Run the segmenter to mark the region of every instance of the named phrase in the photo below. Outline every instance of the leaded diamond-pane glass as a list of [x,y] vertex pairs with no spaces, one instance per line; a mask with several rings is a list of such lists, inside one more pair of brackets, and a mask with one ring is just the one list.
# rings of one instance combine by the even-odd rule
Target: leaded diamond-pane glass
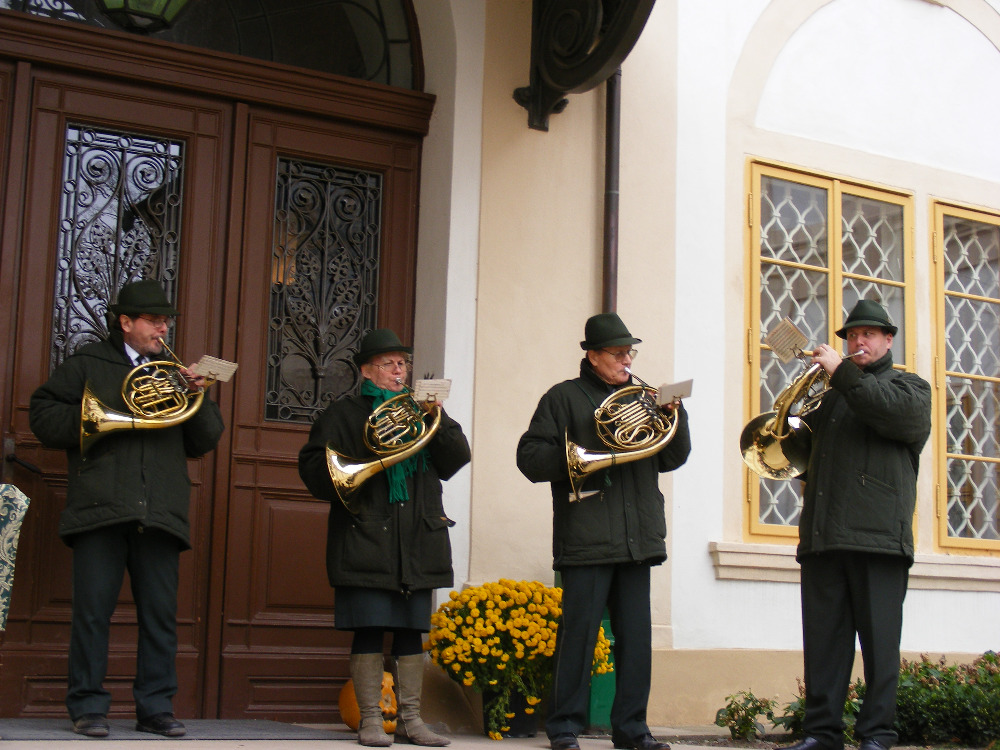
[[945,360],[947,395],[948,506],[948,533],[952,537],[999,540],[1000,512],[997,501],[997,465],[994,460],[1000,457],[1000,440],[997,427],[1000,414],[1000,284],[998,280],[998,248],[1000,244],[1000,228],[994,224],[945,215],[943,225],[945,312]]
[[170,300],[176,299],[176,281],[179,257],[183,171],[183,144],[175,141],[72,124],[66,129],[62,176],[63,182],[60,210],[58,261],[56,271],[50,364],[53,368],[82,345],[107,336],[106,312],[124,283],[147,278],[159,280]]
[[362,336],[376,325],[382,191],[382,174],[329,165],[281,158],[278,165],[271,269],[271,323],[268,336],[267,388],[265,412],[266,419],[310,423],[331,401],[356,390],[360,383],[359,371],[352,358]]
[[903,282],[903,206],[845,193],[842,198],[842,259],[844,272],[899,282]]
[[828,239],[829,227],[827,205],[828,190],[765,176],[762,180],[760,253],[762,259],[768,258],[825,268],[828,264]]

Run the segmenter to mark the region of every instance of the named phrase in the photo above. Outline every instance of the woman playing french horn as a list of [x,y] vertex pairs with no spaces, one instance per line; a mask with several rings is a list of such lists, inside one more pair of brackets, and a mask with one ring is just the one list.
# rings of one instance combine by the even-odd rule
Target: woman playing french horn
[[[450,740],[431,731],[420,719],[420,702],[424,665],[422,634],[430,629],[433,589],[454,586],[448,518],[442,504],[442,483],[470,461],[470,447],[460,425],[446,415],[438,402],[415,404],[405,393],[411,352],[390,329],[374,329],[363,338],[354,360],[363,378],[360,393],[336,400],[317,419],[299,456],[299,472],[313,496],[331,503],[327,547],[327,570],[330,584],[335,587],[335,620],[337,629],[353,631],[350,669],[360,712],[359,743],[368,746],[389,746],[394,739],[384,732],[380,702],[383,673],[383,634],[393,633],[392,652],[398,667],[399,708],[396,737],[416,745],[443,746]],[[383,413],[398,411],[416,425],[414,441],[426,438],[423,428],[437,427],[421,449],[396,463],[391,454],[382,459],[373,449],[378,432],[409,432],[409,425],[397,423],[395,415],[383,418]]]

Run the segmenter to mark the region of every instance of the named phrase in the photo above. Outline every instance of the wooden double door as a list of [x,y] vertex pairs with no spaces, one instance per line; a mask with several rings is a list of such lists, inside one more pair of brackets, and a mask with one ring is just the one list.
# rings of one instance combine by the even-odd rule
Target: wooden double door
[[[343,164],[379,176],[382,189],[378,231],[377,288],[361,291],[376,308],[376,321],[411,337],[420,131],[430,116],[431,97],[285,71],[268,72],[262,64],[209,58],[194,69],[184,50],[143,48],[119,35],[0,17],[0,73],[0,296],[4,301],[0,323],[0,415],[3,433],[3,481],[19,486],[32,501],[21,531],[9,617],[0,652],[0,716],[63,716],[71,598],[71,551],[58,539],[57,528],[66,493],[65,455],[41,447],[28,427],[30,393],[47,378],[53,364],[53,321],[60,309],[61,244],[67,231],[65,165],[68,129],[79,128],[180,142],[185,157],[173,273],[179,316],[174,335],[175,350],[188,362],[208,353],[240,364],[233,381],[212,387],[228,427],[216,452],[190,462],[192,548],[181,557],[177,713],[181,718],[247,717],[319,722],[337,719],[336,694],[348,675],[349,640],[333,628],[333,593],[325,578],[324,551],[328,506],[310,497],[298,478],[296,458],[308,432],[308,419],[288,419],[273,409],[272,373],[283,349],[274,347],[277,227],[275,197],[282,160],[336,167]],[[114,619],[107,686],[113,696],[112,715],[130,716],[136,633],[135,615],[126,581]],[[126,74],[121,61],[141,51],[146,62]],[[392,124],[393,109],[408,111],[406,122]]]

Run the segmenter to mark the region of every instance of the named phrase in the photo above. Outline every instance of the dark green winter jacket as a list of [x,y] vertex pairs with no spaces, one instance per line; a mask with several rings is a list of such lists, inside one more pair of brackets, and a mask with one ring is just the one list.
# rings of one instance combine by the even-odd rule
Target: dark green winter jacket
[[570,502],[571,491],[566,458],[566,437],[590,451],[608,453],[610,449],[598,437],[594,416],[595,408],[617,388],[602,381],[594,372],[588,360],[583,358],[580,377],[557,384],[542,396],[526,432],[521,436],[517,449],[517,467],[531,482],[550,482],[553,501],[553,566],[556,570],[570,566],[635,562],[661,563],[667,558],[664,498],[658,486],[658,473],[674,470],[684,464],[691,450],[687,414],[682,405],[678,410],[678,426],[673,439],[655,455],[594,472],[584,482],[580,492],[600,491],[577,502]]
[[931,385],[915,374],[894,370],[891,352],[862,370],[850,360],[843,360],[830,379],[831,389],[816,410],[804,418],[811,431],[811,448],[803,495],[804,501],[799,526],[798,557],[833,550],[847,550],[904,556],[912,562],[914,554],[912,528],[920,452],[931,430]]
[[59,535],[70,546],[75,534],[114,524],[133,521],[168,532],[190,548],[189,506],[190,488],[187,459],[199,457],[215,448],[225,428],[217,405],[205,396],[197,413],[180,425],[155,429],[131,429],[111,432],[97,440],[83,457],[80,452],[81,401],[85,383],[108,409],[129,414],[121,395],[122,382],[133,366],[126,353],[121,332],[113,329],[108,339],[87,345],[65,360],[31,396],[29,420],[33,433],[46,447],[66,450],[68,461],[67,505],[60,518]]
[[450,478],[471,460],[469,444],[459,424],[442,411],[441,423],[433,439],[415,456],[421,469],[407,478],[408,502],[389,503],[388,475],[383,471],[372,476],[350,495],[349,501],[356,514],[347,511],[333,487],[326,461],[327,444],[343,457],[367,463],[376,458],[363,442],[365,424],[373,409],[373,397],[358,395],[341,398],[327,408],[313,424],[308,441],[299,453],[299,474],[312,495],[330,503],[327,546],[327,572],[331,586],[351,586],[403,591],[452,587],[454,583],[449,528],[455,524],[447,516],[443,507],[441,482]]

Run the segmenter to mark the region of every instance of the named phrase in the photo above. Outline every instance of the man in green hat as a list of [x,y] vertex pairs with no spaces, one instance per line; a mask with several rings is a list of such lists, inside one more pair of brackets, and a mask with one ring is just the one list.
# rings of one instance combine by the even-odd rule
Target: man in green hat
[[811,447],[803,494],[797,555],[801,568],[801,595],[806,697],[803,739],[788,750],[842,750],[844,743],[842,718],[855,656],[855,637],[861,642],[866,692],[853,730],[862,750],[885,750],[895,743],[894,721],[899,668],[903,602],[914,553],[912,529],[919,456],[931,429],[931,391],[929,383],[915,374],[894,369],[891,348],[897,330],[884,307],[874,300],[859,300],[836,335],[847,342],[846,358],[826,343],[815,348],[813,362],[819,363],[830,377],[830,387],[818,408],[803,418],[811,430]]
[[[175,661],[177,647],[176,622],[179,552],[190,547],[188,460],[214,450],[225,428],[217,405],[206,396],[185,421],[161,427],[152,420],[142,428],[108,432],[83,454],[81,443],[81,404],[86,386],[108,410],[131,416],[121,393],[126,375],[142,362],[162,358],[163,339],[178,313],[157,281],[149,279],[126,284],[110,308],[108,338],[86,345],[67,358],[31,396],[30,429],[46,447],[66,450],[68,461],[67,505],[60,518],[59,535],[73,551],[72,612],[66,704],[76,733],[90,737],[108,736],[111,695],[102,685],[107,671],[110,622],[127,569],[137,611],[138,633],[137,667],[133,687],[138,730],[173,737],[185,735],[185,726],[173,716],[172,700],[178,689]],[[192,389],[201,388],[205,382],[183,367]]]
[[[577,378],[557,384],[543,395],[517,448],[517,467],[532,482],[550,482],[553,506],[553,568],[561,573],[563,609],[557,636],[555,670],[546,729],[552,750],[579,750],[578,735],[585,729],[594,649],[605,607],[609,613],[616,644],[615,661],[616,692],[610,715],[614,748],[642,750],[668,750],[669,746],[653,738],[646,721],[651,675],[650,569],[667,559],[664,499],[658,485],[659,475],[685,464],[690,448],[687,413],[679,401],[662,408],[674,412],[678,425],[672,439],[653,453],[635,452],[636,460],[621,450],[607,468],[591,472],[580,488],[581,499],[578,503],[569,477],[567,439],[590,452],[607,454],[609,449],[598,435],[594,412],[607,398],[633,384],[630,369],[641,340],[633,337],[616,313],[604,313],[588,318],[581,347],[585,352]],[[644,406],[655,414],[660,407],[650,403]],[[626,391],[627,405],[636,399]]]
[[411,368],[411,347],[403,345],[393,330],[382,328],[366,333],[354,358],[362,379],[360,393],[336,400],[317,418],[299,455],[299,473],[314,497],[330,502],[327,549],[327,570],[330,583],[335,589],[335,621],[337,629],[353,631],[350,670],[360,713],[359,744],[378,747],[390,746],[394,740],[384,731],[381,711],[384,633],[392,633],[392,655],[396,660],[399,696],[395,739],[422,746],[445,746],[450,740],[432,731],[419,717],[424,669],[423,633],[430,631],[433,589],[454,586],[449,529],[453,524],[442,506],[442,484],[471,460],[470,447],[460,425],[443,412],[439,404],[422,402],[418,418],[425,421],[440,408],[440,421],[432,437],[420,450],[363,480],[344,503],[333,482],[327,458],[328,448],[354,465],[379,463],[366,438],[367,422],[376,409],[403,393]]

